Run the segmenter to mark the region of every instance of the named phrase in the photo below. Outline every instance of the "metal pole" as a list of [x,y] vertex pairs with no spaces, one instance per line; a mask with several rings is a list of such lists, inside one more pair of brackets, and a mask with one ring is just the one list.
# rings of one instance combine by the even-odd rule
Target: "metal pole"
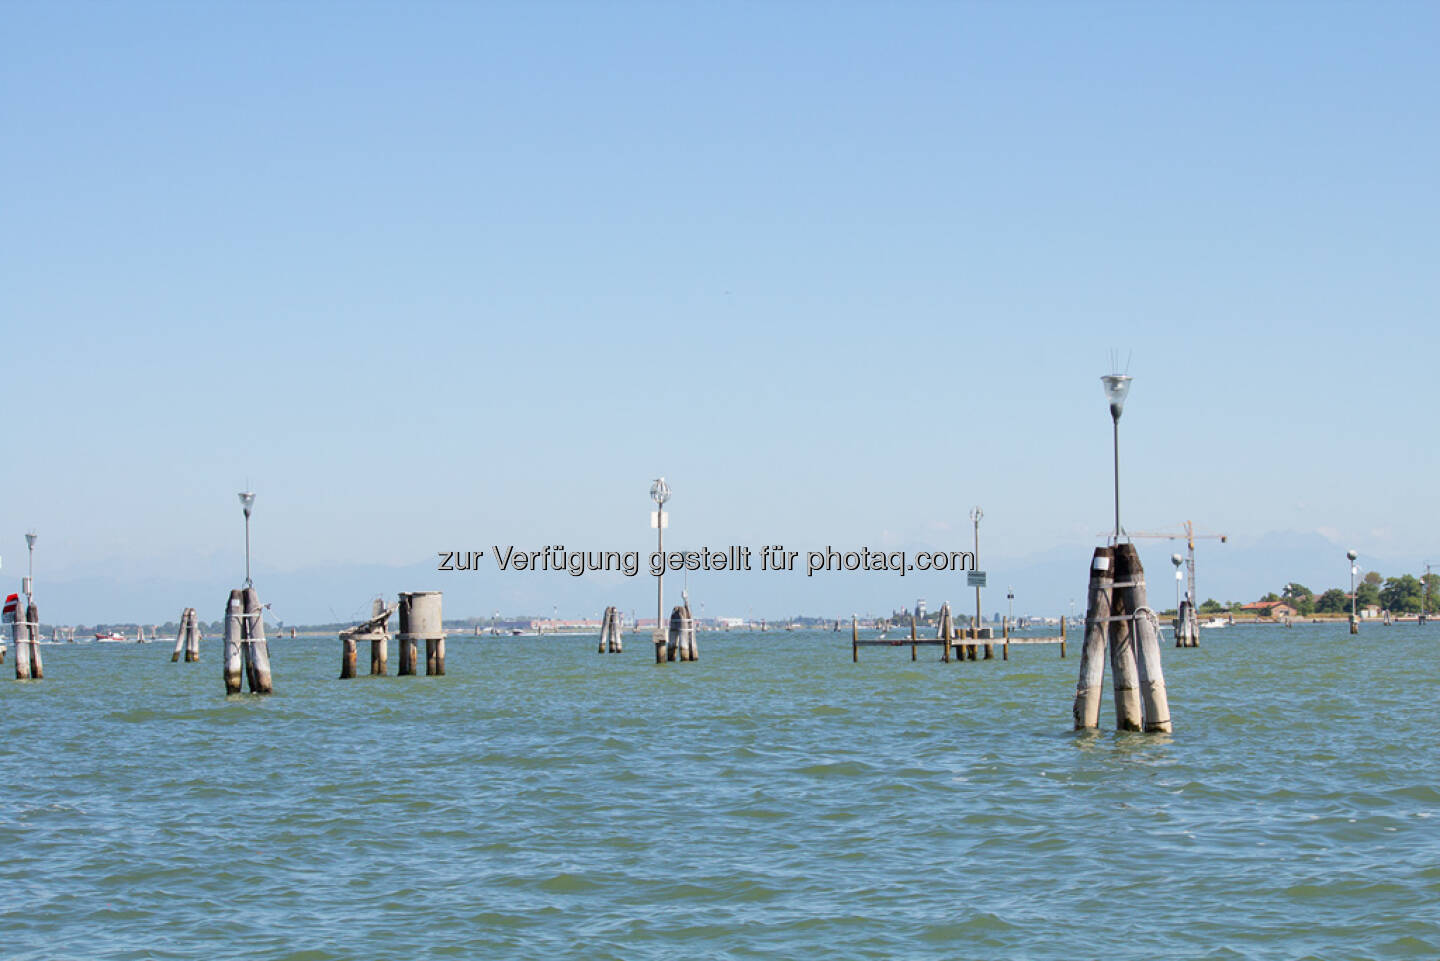
[[[981,605],[980,588],[978,582],[975,589],[976,601],[976,614],[973,637],[978,639],[981,620]],[[977,506],[974,519],[975,561],[976,569],[979,570],[979,555],[978,528],[981,514]]]
[[663,619],[663,575],[665,568],[663,546],[664,512],[663,503],[657,503],[656,523],[657,527],[657,548],[660,558],[660,572],[657,576],[657,610],[656,631],[658,632],[662,629]]
[[1428,603],[1428,589],[1431,564],[1427,561],[1425,564],[1425,574],[1422,583],[1422,606],[1420,614],[1419,623],[1424,625]]
[[245,584],[246,588],[253,586],[250,571],[250,548],[249,525],[250,517],[248,509],[245,513]]
[[1118,414],[1113,414],[1112,419],[1113,432],[1114,486],[1115,524],[1114,536],[1115,543],[1118,544],[1121,531],[1120,520],[1120,506],[1118,448]]

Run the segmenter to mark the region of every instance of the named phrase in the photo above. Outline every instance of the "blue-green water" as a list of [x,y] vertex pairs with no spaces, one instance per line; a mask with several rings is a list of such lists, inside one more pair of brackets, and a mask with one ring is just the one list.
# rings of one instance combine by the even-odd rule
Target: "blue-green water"
[[846,634],[701,634],[701,662],[657,667],[639,637],[619,656],[597,656],[593,638],[450,639],[447,677],[338,680],[338,641],[274,641],[275,695],[225,697],[216,642],[207,642],[201,664],[170,664],[169,644],[45,646],[46,681],[0,681],[0,955],[9,958],[969,958],[1440,958],[1440,685],[1435,678],[1440,626],[1369,626],[1354,640],[1338,625],[1204,631],[1200,650],[1164,650],[1175,735],[1073,734],[1069,712],[1079,661],[1047,646],[1013,647],[1011,661],[936,664],[937,649],[865,648],[854,666]]

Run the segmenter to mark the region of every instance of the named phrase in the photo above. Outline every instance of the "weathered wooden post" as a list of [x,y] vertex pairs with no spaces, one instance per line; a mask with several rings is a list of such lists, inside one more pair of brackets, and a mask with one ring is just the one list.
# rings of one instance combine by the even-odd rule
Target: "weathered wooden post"
[[[917,661],[917,643],[918,639],[916,622],[912,613],[911,618],[911,646],[912,662]],[[941,648],[946,653],[944,658],[948,663],[948,650],[949,644],[948,638]]]
[[1002,637],[1003,641],[1002,648],[1002,659],[1008,662],[1009,654],[1009,637],[1010,627],[1008,614],[1002,621]]
[[182,615],[179,625],[174,649],[172,653],[172,663],[178,662],[185,646],[187,621],[189,609],[187,608],[182,611]]
[[852,615],[852,663],[858,663],[858,622],[855,616]]
[[1135,609],[1130,606],[1134,596],[1127,590],[1134,582],[1127,576],[1122,576],[1119,569],[1124,548],[1128,546],[1133,551],[1133,545],[1119,545],[1112,552],[1114,579],[1112,585],[1109,630],[1110,657],[1117,729],[1123,731],[1141,731],[1143,724],[1134,624]]
[[189,608],[189,629],[187,633],[185,654],[184,658],[186,662],[198,662],[200,658],[200,647],[202,636],[198,620],[198,614],[195,609]]
[[602,616],[602,623],[598,653],[619,653],[623,652],[622,641],[622,618],[616,606],[608,606]]
[[357,650],[355,638],[348,630],[340,633],[342,645],[342,659],[340,679],[347,679],[356,677]]
[[684,603],[673,608],[669,623],[666,651],[667,660],[691,661],[698,660],[698,649],[696,645],[694,621],[686,598]]
[[1063,615],[1060,619],[1060,641],[1059,645],[1060,651],[1060,658],[1063,659],[1066,657],[1066,624],[1067,618]]
[[185,662],[199,662],[199,652],[200,634],[198,626],[198,616],[196,610],[192,608],[185,608],[182,613],[174,650],[172,654],[172,663],[178,661],[183,654]]
[[698,625],[693,615],[686,595],[684,603],[684,632],[682,636],[682,642],[681,659],[693,662],[698,661],[698,644],[697,637]]
[[[32,599],[26,604],[22,604],[18,595],[9,595],[4,606],[4,619],[10,624],[13,644],[15,651],[15,675],[17,680],[43,680],[43,666],[39,646],[39,627],[38,610]],[[29,578],[25,578],[28,596]]]
[[398,600],[399,624],[398,630],[399,662],[397,674],[401,676],[410,676],[416,674],[417,648],[417,640],[411,632],[410,622],[411,616],[411,605],[408,593],[401,593]]
[[241,652],[242,634],[242,623],[244,616],[243,590],[231,590],[227,606],[224,640],[223,670],[227,694],[239,693],[242,688],[244,672],[243,657]]
[[1175,625],[1176,641],[1176,647],[1198,647],[1198,618],[1193,604],[1189,597],[1181,600],[1178,607]]
[[418,640],[426,640],[426,676],[439,676],[445,673],[444,657],[445,657],[441,610],[442,594],[436,591],[400,593],[399,597],[400,675],[415,674],[418,667]]
[[1142,715],[1142,730],[1149,732],[1170,733],[1172,729],[1167,692],[1161,664],[1158,618],[1148,605],[1143,567],[1134,544],[1126,543],[1115,548],[1115,577],[1114,592],[1119,595],[1120,606],[1133,617],[1129,625],[1133,642]]
[[263,609],[258,599],[258,594],[253,587],[247,587],[243,592],[242,650],[245,674],[249,688],[252,693],[267,694],[272,692],[272,677],[263,622]]
[[386,643],[388,639],[388,621],[395,609],[386,606],[382,598],[376,598],[372,605],[372,615],[369,620],[340,633],[342,644],[342,654],[341,679],[356,677],[357,658],[359,642],[367,640],[371,641],[371,675],[385,674]]
[[611,653],[623,653],[623,618],[618,608],[612,608],[611,621],[612,625],[609,636]]
[[31,660],[31,678],[35,680],[42,679],[44,675],[40,647],[40,624],[37,607],[33,600],[27,605],[27,632],[30,640],[29,649]]
[[12,594],[6,600],[4,608],[4,621],[9,624],[15,653],[15,676],[17,680],[31,680],[31,660],[28,649],[29,642],[24,610],[19,601],[18,595]]
[[[951,610],[948,602],[943,602],[937,616],[937,636],[942,642],[942,652],[944,652],[944,659],[948,663],[948,653],[952,644],[954,643],[955,635]],[[959,659],[963,661],[963,652]]]
[[1082,649],[1079,677],[1073,709],[1075,730],[1098,728],[1100,704],[1103,693],[1103,679],[1113,574],[1113,550],[1108,547],[1097,548],[1092,559],[1087,600],[1086,627]]
[[372,604],[372,622],[384,615],[379,624],[379,630],[371,634],[371,651],[370,676],[385,676],[388,672],[388,621],[395,608],[387,606],[382,598],[376,597]]

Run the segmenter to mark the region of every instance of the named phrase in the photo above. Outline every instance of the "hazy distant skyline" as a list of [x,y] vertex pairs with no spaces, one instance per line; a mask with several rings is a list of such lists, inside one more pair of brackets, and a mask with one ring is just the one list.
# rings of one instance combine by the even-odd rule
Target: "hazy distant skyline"
[[[1027,590],[1057,605],[1083,593],[1084,557],[1111,521],[1110,430],[1099,381],[1117,347],[1136,378],[1121,426],[1123,521],[1134,530],[1173,528],[1186,519],[1252,544],[1274,534],[1350,547],[1410,570],[1440,555],[1433,486],[1440,460],[1430,439],[1440,151],[1431,114],[1438,9],[1425,5],[932,4],[674,8],[644,4],[186,6],[10,3],[0,45],[6,196],[0,260],[13,466],[0,477],[0,582],[19,584],[27,529],[38,529],[37,580],[75,585],[58,620],[122,620],[174,602],[165,584],[185,581],[210,606],[243,576],[239,489],[254,487],[257,569],[335,575],[320,597],[295,597],[291,620],[319,621],[363,602],[369,569],[423,566],[438,551],[504,544],[650,550],[648,483],[662,473],[676,489],[667,543],[971,549],[970,507],[983,506],[981,565],[1045,570]],[[795,610],[879,609],[937,591],[835,577],[779,595],[760,582],[692,579],[691,591]],[[475,611],[447,603],[447,617],[514,609],[530,595],[474,592]],[[641,576],[606,601],[644,610],[654,582]],[[1049,571],[1054,551],[1073,552],[1073,575]],[[586,590],[564,587],[554,603],[591,603]],[[126,587],[101,607],[100,581]]]

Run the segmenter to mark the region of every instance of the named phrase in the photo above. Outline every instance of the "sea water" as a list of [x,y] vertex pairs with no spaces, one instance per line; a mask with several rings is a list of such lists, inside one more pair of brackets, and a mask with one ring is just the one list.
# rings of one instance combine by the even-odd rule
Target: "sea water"
[[1440,958],[1439,624],[1366,627],[1352,638],[1343,624],[1204,630],[1200,649],[1164,649],[1174,735],[1115,734],[1108,694],[1100,733],[1070,730],[1079,647],[1014,646],[1008,660],[939,664],[937,648],[866,647],[853,665],[847,632],[701,633],[701,661],[657,666],[645,638],[628,636],[624,655],[598,655],[591,637],[450,638],[446,676],[339,679],[338,640],[273,640],[274,695],[225,696],[218,641],[206,641],[200,664],[170,663],[170,644],[44,646],[45,681],[15,683],[10,659],[0,669],[0,957],[13,959],[668,958]]

